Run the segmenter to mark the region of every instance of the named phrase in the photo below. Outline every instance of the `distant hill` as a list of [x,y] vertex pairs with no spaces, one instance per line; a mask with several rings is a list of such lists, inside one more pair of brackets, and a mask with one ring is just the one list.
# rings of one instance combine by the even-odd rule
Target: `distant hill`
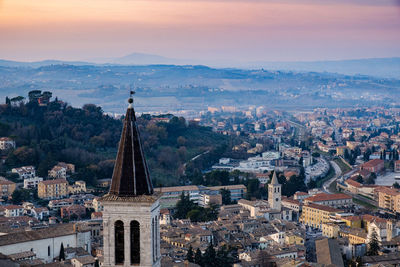
[[158,64],[177,65],[188,64],[188,60],[181,60],[170,58],[165,57],[157,55],[148,54],[140,53],[134,53],[121,57],[113,59],[106,63],[111,63],[125,65],[147,65]]
[[262,61],[250,62],[236,61],[235,59],[218,61],[206,60],[179,59],[150,54],[140,53],[133,53],[122,57],[96,60],[96,63],[80,61],[72,61],[50,60],[31,62],[23,62],[4,60],[0,60],[0,66],[15,67],[38,67],[50,65],[66,64],[78,66],[91,65],[138,65],[142,66],[149,65],[203,65],[218,68],[232,68],[255,69],[277,70],[284,71],[311,72],[325,72],[342,74],[347,75],[365,75],[383,78],[393,78],[400,79],[400,57],[386,58],[378,58],[330,61],[305,61],[283,62],[276,62]]
[[400,57],[396,57],[394,58],[381,58],[361,59],[349,60],[327,61],[294,62],[255,62],[246,64],[242,67],[251,68],[264,68],[270,70],[284,70],[308,72],[312,71],[315,72],[324,72],[337,73],[349,75],[358,75],[358,74],[378,77],[391,78],[400,78]]
[[400,95],[400,79],[385,79],[361,75],[350,75],[310,72],[276,71],[259,70],[210,68],[205,66],[149,65],[84,65],[80,66],[63,64],[37,67],[0,67],[0,99],[22,95],[27,95],[29,91],[36,89],[44,91],[52,91],[57,96],[69,102],[74,106],[81,106],[87,103],[95,103],[102,106],[106,112],[124,113],[119,100],[126,98],[130,89],[133,85],[137,92],[136,103],[137,111],[141,112],[164,113],[173,113],[179,110],[203,110],[210,106],[228,106],[245,107],[251,105],[261,105],[276,109],[308,109],[318,107],[346,107],[358,105],[399,105],[397,100]]
[[0,66],[9,67],[31,67],[35,68],[44,66],[55,65],[60,65],[64,64],[80,66],[87,65],[94,65],[94,63],[85,62],[81,61],[72,61],[52,60],[35,61],[31,62],[22,62],[18,61],[4,60],[0,59]]

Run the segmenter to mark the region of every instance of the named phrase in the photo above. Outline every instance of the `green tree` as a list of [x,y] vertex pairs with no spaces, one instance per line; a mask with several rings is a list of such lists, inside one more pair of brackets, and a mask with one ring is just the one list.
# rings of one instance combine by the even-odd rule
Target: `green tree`
[[359,174],[356,178],[356,181],[359,183],[363,183],[363,177],[360,175]]
[[214,266],[215,266],[216,260],[216,252],[212,244],[210,243],[205,252],[204,257],[204,261],[203,259],[204,265],[205,267]]
[[61,244],[59,256],[59,261],[64,261],[65,259],[65,255],[64,246],[62,242]]
[[205,266],[203,264],[203,259],[202,254],[199,248],[197,248],[194,258],[194,263],[195,263],[201,266]]
[[375,179],[376,181],[377,176],[373,171],[368,178],[366,182],[368,184],[375,184]]
[[246,198],[248,199],[255,198],[260,198],[261,196],[259,189],[259,187],[260,183],[258,179],[251,179],[248,181],[247,188],[247,194]]
[[231,204],[231,194],[230,190],[224,189],[224,188],[220,190],[220,191],[222,198],[222,203],[223,205],[227,205]]
[[15,204],[20,204],[25,201],[29,201],[30,199],[30,191],[26,189],[16,189],[12,194],[12,202]]
[[370,240],[368,244],[368,248],[367,253],[368,256],[373,256],[378,255],[380,248],[378,237],[376,232],[375,229],[373,229],[371,235]]
[[393,185],[394,188],[399,189],[400,189],[400,184],[397,182],[396,181]]
[[190,246],[187,253],[186,257],[186,261],[187,260],[190,262],[194,262],[194,254],[192,246],[190,244]]
[[187,218],[188,212],[192,210],[196,205],[190,198],[189,195],[187,195],[182,192],[180,199],[177,203],[176,206],[175,218],[179,219],[183,219]]
[[190,211],[187,214],[187,218],[190,219],[191,222],[198,222],[202,221],[203,217],[203,212],[202,214],[201,210],[197,209],[194,209]]

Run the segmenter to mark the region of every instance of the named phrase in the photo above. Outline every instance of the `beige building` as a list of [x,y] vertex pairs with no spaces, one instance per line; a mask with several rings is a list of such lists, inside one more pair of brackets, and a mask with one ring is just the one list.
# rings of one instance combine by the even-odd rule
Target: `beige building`
[[69,194],[73,194],[86,193],[86,183],[83,181],[76,181],[73,185],[70,185],[68,186],[68,190]]
[[43,181],[38,184],[38,197],[44,199],[55,199],[62,198],[68,196],[68,182],[64,179],[56,179],[54,180],[49,180]]
[[202,193],[200,194],[199,205],[203,207],[207,207],[211,205],[222,205],[222,195],[218,192],[214,191],[210,191],[208,192]]
[[56,165],[48,172],[48,176],[53,178],[58,179],[63,178],[61,179],[66,179],[67,172],[67,168],[60,166]]
[[309,204],[304,205],[302,209],[302,214],[300,218],[300,222],[308,226],[321,229],[322,228],[322,224],[330,222],[330,218],[340,211],[340,210],[327,206],[311,203],[307,203]]
[[330,238],[337,238],[339,236],[339,232],[340,228],[339,225],[332,223],[323,223],[322,226],[322,235],[327,237]]
[[1,179],[0,182],[0,197],[8,197],[12,195],[12,194],[16,188],[16,184],[13,182],[5,179]]
[[348,195],[342,193],[332,194],[323,193],[319,193],[319,194],[314,195],[305,199],[304,202],[306,204],[311,203],[328,206],[336,208],[339,207],[347,206],[352,204],[352,197]]
[[400,212],[400,192],[397,190],[393,188],[385,187],[381,187],[374,190],[377,192],[378,196],[378,204],[380,208],[386,209],[391,211]]

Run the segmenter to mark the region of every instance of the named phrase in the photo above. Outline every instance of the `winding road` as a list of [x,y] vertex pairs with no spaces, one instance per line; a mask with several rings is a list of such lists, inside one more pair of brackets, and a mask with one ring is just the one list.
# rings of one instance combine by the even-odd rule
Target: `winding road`
[[322,187],[323,191],[327,193],[332,193],[334,192],[330,192],[329,189],[330,185],[335,181],[341,176],[342,172],[339,166],[334,161],[330,161],[331,166],[334,168],[335,172],[335,176],[325,182]]

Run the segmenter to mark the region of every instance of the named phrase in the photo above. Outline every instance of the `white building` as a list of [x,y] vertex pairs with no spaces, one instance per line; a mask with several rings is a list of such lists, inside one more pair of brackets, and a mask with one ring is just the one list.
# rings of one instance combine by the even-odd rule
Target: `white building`
[[33,166],[25,166],[18,168],[14,168],[12,169],[12,173],[16,173],[20,176],[18,177],[23,180],[23,179],[30,178],[34,178],[36,175],[35,167]]
[[14,140],[10,138],[6,137],[2,137],[1,139],[0,137],[0,150],[2,150],[15,149],[16,148],[16,144]]
[[65,248],[72,247],[81,247],[90,253],[91,249],[91,231],[85,227],[75,224],[59,224],[46,228],[37,230],[25,231],[10,234],[0,235],[0,253],[7,255],[17,253],[31,251],[35,253],[38,258],[42,259],[47,263],[52,262],[54,258],[58,257],[62,243]]
[[16,205],[7,205],[9,206],[5,206],[5,213],[4,211],[5,217],[13,217],[22,216],[24,212],[24,208],[22,206]]
[[28,177],[24,179],[24,184],[23,188],[26,189],[34,189],[38,187],[39,182],[43,181],[43,178],[39,177]]

